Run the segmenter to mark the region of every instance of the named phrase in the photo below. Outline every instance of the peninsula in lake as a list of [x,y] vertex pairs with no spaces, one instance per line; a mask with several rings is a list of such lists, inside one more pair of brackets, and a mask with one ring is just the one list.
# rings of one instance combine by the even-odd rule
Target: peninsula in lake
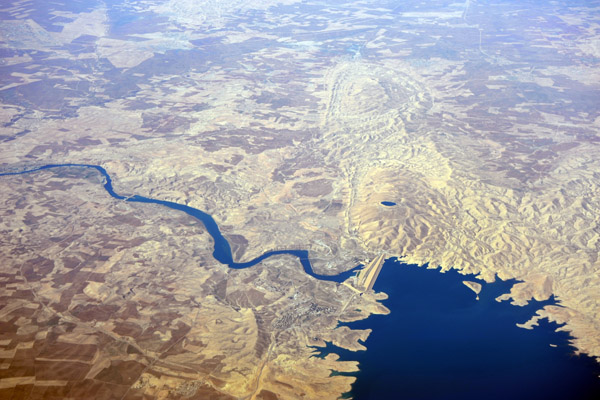
[[[568,334],[575,351],[600,360],[600,158],[600,32],[598,4],[583,1],[423,2],[409,1],[294,1],[95,0],[55,2],[4,0],[0,12],[0,398],[211,399],[335,399],[350,391],[360,365],[344,351],[362,355],[373,330],[368,316],[389,314],[385,293],[376,291],[385,258],[397,257],[404,262],[474,275],[457,281],[474,305],[476,294],[487,300],[486,285],[499,279],[515,283],[497,297],[519,306],[539,304],[522,327],[555,322]],[[335,348],[321,358],[321,348]]]

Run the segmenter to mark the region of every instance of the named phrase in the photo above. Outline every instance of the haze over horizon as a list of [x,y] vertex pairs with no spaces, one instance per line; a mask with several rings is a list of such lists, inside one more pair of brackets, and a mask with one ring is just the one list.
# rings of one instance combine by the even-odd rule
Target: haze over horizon
[[[77,1],[5,0],[0,11],[0,398],[63,398],[334,399],[352,390],[359,361],[338,354],[367,351],[373,313],[389,319],[385,293],[375,291],[381,266],[374,262],[362,277],[345,279],[358,264],[397,257],[403,262],[471,274],[459,288],[482,295],[497,280],[517,282],[497,299],[519,306],[541,304],[522,326],[529,329],[545,318],[570,334],[573,350],[600,362],[600,157],[600,1],[395,1],[83,0]],[[335,349],[321,358],[319,348]]]

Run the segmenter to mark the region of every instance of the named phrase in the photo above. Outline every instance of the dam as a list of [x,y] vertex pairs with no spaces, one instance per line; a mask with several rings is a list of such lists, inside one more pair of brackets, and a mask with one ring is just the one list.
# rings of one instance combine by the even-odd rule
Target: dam
[[356,277],[355,283],[357,288],[363,292],[368,291],[372,289],[378,277],[385,260],[385,255],[381,254],[373,259],[366,267],[359,271]]

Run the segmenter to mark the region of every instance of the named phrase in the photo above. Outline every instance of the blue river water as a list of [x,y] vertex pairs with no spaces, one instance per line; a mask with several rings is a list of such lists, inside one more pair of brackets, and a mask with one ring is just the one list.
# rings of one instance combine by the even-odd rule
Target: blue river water
[[125,196],[116,193],[113,188],[110,176],[104,168],[95,165],[79,164],[51,164],[36,168],[15,172],[0,173],[0,176],[18,175],[36,172],[51,169],[73,167],[92,169],[96,170],[104,177],[104,189],[114,198],[130,202],[159,204],[169,208],[183,212],[199,220],[205,227],[207,231],[213,239],[214,244],[213,257],[222,264],[225,264],[234,269],[242,269],[251,267],[268,258],[273,256],[286,254],[294,256],[298,258],[305,272],[309,275],[320,280],[332,281],[340,283],[344,281],[354,274],[361,267],[360,265],[350,270],[337,275],[319,275],[314,272],[308,255],[308,251],[296,249],[269,251],[250,261],[242,263],[234,262],[230,245],[226,238],[222,235],[217,224],[210,215],[198,209],[173,202],[154,199],[137,195]]
[[[401,263],[393,259],[387,259],[373,289],[390,295],[384,303],[391,311],[390,315],[374,315],[365,320],[346,324],[353,328],[374,330],[365,343],[368,351],[352,352],[330,345],[318,349],[320,356],[333,352],[340,355],[342,360],[359,360],[360,367],[353,389],[347,396],[360,400],[381,399],[465,400],[496,399],[600,399],[600,366],[591,357],[574,355],[567,332],[555,332],[557,325],[543,322],[533,330],[520,329],[514,324],[526,322],[541,306],[554,303],[552,299],[545,302],[533,302],[524,308],[496,302],[494,298],[510,290],[514,280],[484,285],[477,301],[473,292],[461,283],[466,279],[476,281],[475,277],[466,277],[454,271],[443,273]],[[297,257],[306,273],[320,280],[342,282],[354,274],[358,267],[338,275],[330,276],[316,274],[313,270],[306,250],[284,250],[267,252],[251,261],[243,263],[234,262],[229,244],[212,217],[203,211],[181,204],[139,196],[123,196],[114,191],[111,178],[105,169],[99,166],[82,164],[56,164],[22,171],[1,173],[0,176],[17,175],[58,168],[84,168],[97,170],[103,177],[105,190],[114,198],[129,202],[159,204],[185,213],[199,220],[214,240],[213,258],[235,269],[248,268],[269,257],[285,254]]]

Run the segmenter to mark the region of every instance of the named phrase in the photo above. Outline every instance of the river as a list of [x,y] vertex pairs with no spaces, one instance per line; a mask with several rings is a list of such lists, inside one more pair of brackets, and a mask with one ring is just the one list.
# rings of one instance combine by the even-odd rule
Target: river
[[[345,324],[353,328],[374,330],[365,344],[369,351],[352,352],[330,345],[319,349],[321,356],[333,351],[344,360],[359,360],[360,367],[352,392],[347,394],[358,400],[377,399],[458,399],[463,400],[478,399],[600,399],[600,366],[591,358],[584,355],[575,356],[567,332],[555,332],[557,325],[543,321],[533,330],[518,328],[515,323],[524,323],[542,306],[554,303],[553,299],[543,302],[532,302],[525,308],[495,301],[496,297],[508,291],[515,281],[498,281],[492,284],[484,284],[478,299],[462,282],[466,277],[453,270],[443,274],[438,271],[404,264],[388,258],[373,289],[389,294],[389,298],[384,303],[391,311],[391,315],[374,315],[365,320]],[[22,171],[0,173],[4,176],[32,173],[44,170],[71,167],[94,169],[104,177],[104,189],[114,198],[129,202],[159,204],[185,213],[201,221],[214,240],[213,258],[235,269],[249,268],[270,257],[285,254],[297,257],[305,272],[316,279],[341,282],[353,275],[358,267],[335,276],[319,275],[313,271],[307,250],[296,249],[267,252],[251,261],[239,264],[233,260],[230,245],[211,216],[203,211],[181,204],[134,195],[124,196],[114,192],[110,175],[101,166],[82,164],[53,164]],[[477,281],[472,275],[469,280]]]

